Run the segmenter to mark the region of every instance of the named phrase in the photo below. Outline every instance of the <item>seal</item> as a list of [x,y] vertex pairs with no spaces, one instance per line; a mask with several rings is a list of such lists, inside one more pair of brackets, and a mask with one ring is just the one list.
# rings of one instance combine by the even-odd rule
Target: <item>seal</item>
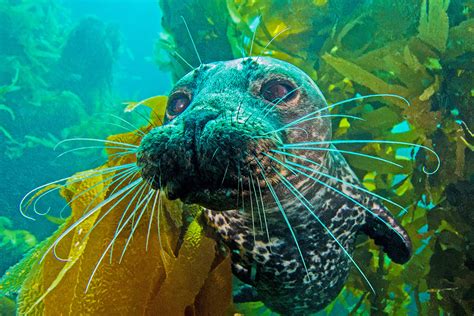
[[271,309],[282,314],[306,314],[315,312],[327,306],[340,292],[354,262],[351,256],[357,234],[364,233],[375,240],[394,262],[402,264],[409,260],[411,253],[411,242],[406,232],[383,205],[380,197],[363,188],[344,158],[331,142],[331,121],[326,100],[313,80],[297,67],[283,61],[267,57],[251,57],[202,65],[186,75],[176,83],[169,96],[164,125],[154,128],[142,139],[137,156],[137,162],[142,171],[142,177],[156,189],[165,189],[168,197],[203,206],[205,220],[215,236],[231,250],[233,273],[241,280],[255,289],[259,298]]

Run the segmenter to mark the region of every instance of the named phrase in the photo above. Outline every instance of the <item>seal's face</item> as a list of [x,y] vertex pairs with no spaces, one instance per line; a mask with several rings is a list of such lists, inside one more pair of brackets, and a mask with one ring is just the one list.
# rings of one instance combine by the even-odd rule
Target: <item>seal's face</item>
[[[178,198],[187,203],[195,203],[216,210],[235,209],[237,196],[248,194],[253,174],[256,185],[263,185],[254,177],[263,169],[277,168],[265,154],[278,155],[273,150],[283,143],[290,143],[295,139],[326,140],[331,136],[330,121],[326,118],[299,124],[297,128],[286,128],[287,124],[310,113],[326,107],[326,102],[314,82],[302,71],[289,63],[266,57],[254,57],[204,65],[189,73],[176,83],[169,96],[166,113],[165,124],[152,130],[143,138],[138,155],[138,163],[142,170],[142,176],[156,188],[166,188],[169,198],[174,199]],[[314,152],[310,158],[316,161],[322,161],[323,157],[321,152]]]

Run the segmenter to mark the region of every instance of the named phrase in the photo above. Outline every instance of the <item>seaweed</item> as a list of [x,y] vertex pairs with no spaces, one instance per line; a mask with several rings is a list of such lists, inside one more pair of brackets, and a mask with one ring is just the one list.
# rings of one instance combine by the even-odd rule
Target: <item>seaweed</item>
[[[409,100],[410,106],[396,99],[376,98],[356,101],[333,109],[334,114],[359,115],[367,121],[333,120],[333,137],[340,139],[380,139],[415,142],[435,149],[442,161],[440,171],[429,175],[423,173],[423,165],[433,171],[437,162],[423,152],[392,145],[369,145],[357,147],[360,151],[396,161],[404,166],[402,170],[369,163],[360,157],[350,156],[346,158],[365,185],[371,190],[407,207],[409,213],[399,218],[413,240],[414,256],[404,267],[393,264],[368,240],[360,238],[355,255],[356,261],[365,263],[364,271],[377,289],[377,294],[369,293],[359,276],[354,273],[335,302],[326,308],[323,314],[336,314],[342,310],[351,314],[370,313],[374,315],[405,314],[414,310],[423,315],[456,314],[470,314],[474,308],[472,282],[474,267],[472,263],[473,217],[465,212],[473,203],[472,182],[474,178],[473,129],[474,125],[473,98],[474,72],[472,65],[474,43],[473,4],[469,1],[426,0],[420,1],[301,1],[296,4],[288,1],[238,1],[228,0],[225,7],[216,3],[213,13],[199,11],[195,1],[182,1],[179,6],[188,10],[184,13],[161,1],[164,16],[184,15],[190,25],[199,25],[199,32],[191,32],[199,52],[205,52],[205,62],[236,58],[250,54],[271,56],[291,62],[304,70],[315,80],[330,103],[373,93],[397,94]],[[183,58],[194,60],[195,53],[179,19],[172,28],[165,24],[165,32],[161,37],[173,42]],[[211,40],[206,35],[217,26],[204,21],[215,15],[220,15],[219,26],[227,33]],[[236,305],[237,309],[249,313],[262,313],[262,305],[258,303]],[[182,60],[169,58],[175,79],[183,74]],[[158,60],[166,59],[161,50]]]
[[[117,58],[120,52],[120,37],[115,27],[90,17],[86,17],[77,23],[73,23],[68,12],[59,1],[34,0],[22,0],[16,1],[0,0],[0,93],[0,160],[3,167],[2,172],[3,180],[0,186],[0,190],[5,193],[5,198],[0,201],[0,215],[5,215],[12,219],[13,223],[33,232],[40,239],[46,237],[57,226],[47,223],[45,227],[22,221],[10,214],[17,214],[17,203],[23,193],[31,190],[32,176],[50,177],[59,177],[68,172],[90,168],[91,163],[97,159],[105,160],[103,153],[85,156],[84,152],[72,151],[69,156],[78,158],[74,167],[66,159],[56,159],[58,154],[53,151],[59,140],[79,135],[91,137],[105,137],[116,132],[116,128],[105,123],[108,119],[97,114],[113,112],[116,98],[112,90],[113,74]],[[11,189],[11,183],[15,183],[15,190]],[[66,144],[61,149],[69,149]]]
[[35,236],[26,230],[19,230],[13,229],[11,220],[5,217],[0,217],[0,250],[2,254],[2,258],[0,262],[0,274],[2,274],[11,266],[20,260],[24,254],[37,244],[37,240]]
[[[54,234],[35,247],[20,263],[9,269],[0,282],[0,297],[18,293],[18,314],[64,314],[72,310],[79,314],[126,313],[184,315],[223,315],[231,303],[231,281],[230,258],[216,251],[216,242],[207,236],[199,219],[202,210],[198,207],[184,205],[179,201],[170,201],[161,193],[159,211],[153,212],[149,209],[156,206],[154,202],[143,206],[134,200],[133,193],[119,200],[120,204],[115,211],[111,212],[115,205],[103,201],[127,185],[122,182],[112,182],[109,172],[106,176],[99,171],[103,169],[137,161],[134,154],[121,155],[118,160],[114,154],[123,150],[110,148],[106,151],[110,157],[103,166],[75,174],[65,185],[51,185],[37,192],[35,196],[52,189],[60,188],[60,194],[71,205],[72,213]],[[148,131],[154,126],[159,126],[163,120],[167,97],[158,97],[146,102],[153,110],[149,125],[142,127],[141,131]],[[146,218],[123,222],[123,212],[128,204],[133,208],[142,207]],[[133,132],[109,136],[109,142],[120,141],[137,145],[140,141],[139,133]],[[103,205],[89,216],[83,217],[89,208]],[[71,225],[79,222],[68,234],[63,235]],[[124,227],[117,231],[122,222]]]

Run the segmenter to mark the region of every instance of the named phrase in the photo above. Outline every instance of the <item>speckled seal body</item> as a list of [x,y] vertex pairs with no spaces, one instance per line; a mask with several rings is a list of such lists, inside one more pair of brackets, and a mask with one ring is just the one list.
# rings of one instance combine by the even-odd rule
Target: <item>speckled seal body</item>
[[[350,257],[357,233],[365,233],[381,246],[394,262],[403,263],[410,259],[411,247],[409,237],[379,200],[362,188],[359,181],[341,154],[331,144],[331,125],[326,102],[317,86],[303,71],[288,63],[267,57],[254,57],[204,65],[196,69],[177,82],[170,95],[165,125],[152,130],[142,141],[137,158],[143,177],[155,187],[166,189],[170,198],[178,198],[187,203],[196,203],[206,208],[204,215],[206,223],[213,229],[213,235],[230,248],[234,275],[255,289],[259,299],[277,313],[302,315],[317,312],[331,302],[342,289],[352,264]],[[303,142],[320,142],[319,150],[286,151],[283,145]],[[291,126],[294,120],[316,113],[312,118]]]

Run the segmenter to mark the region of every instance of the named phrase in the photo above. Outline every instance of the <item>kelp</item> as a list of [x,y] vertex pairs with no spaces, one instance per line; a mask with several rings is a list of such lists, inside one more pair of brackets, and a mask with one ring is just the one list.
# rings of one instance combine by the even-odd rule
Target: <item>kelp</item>
[[[288,61],[300,67],[315,80],[330,103],[375,93],[400,95],[410,101],[410,106],[401,100],[388,97],[362,99],[333,108],[331,113],[361,116],[365,121],[333,119],[333,137],[344,140],[363,139],[418,143],[434,149],[443,161],[438,173],[428,175],[423,172],[423,166],[433,171],[436,163],[433,157],[420,150],[403,146],[380,144],[340,144],[339,148],[375,155],[402,164],[402,169],[375,163],[359,156],[347,155],[347,159],[359,177],[369,189],[407,207],[409,213],[399,218],[413,240],[414,257],[404,266],[392,264],[371,241],[360,238],[355,254],[356,261],[364,264],[364,272],[376,289],[376,294],[369,293],[359,275],[353,273],[341,294],[322,314],[369,313],[376,315],[417,313],[425,315],[453,314],[464,315],[471,314],[474,307],[472,280],[474,268],[471,252],[474,240],[472,233],[473,219],[467,212],[467,205],[473,205],[474,155],[474,121],[473,102],[474,72],[472,65],[474,54],[474,7],[471,1],[426,0],[422,1],[297,1],[246,1],[228,0],[224,9],[220,3],[214,5],[214,11],[199,11],[196,1],[181,1],[177,11],[165,1],[161,1],[164,16],[184,16],[190,26],[199,25],[199,32],[191,27],[191,34],[205,62],[259,55],[271,56]],[[175,25],[163,24],[166,31],[161,37],[175,43],[180,55],[197,66],[195,53],[182,22],[175,18]],[[261,303],[238,304],[237,309],[247,314],[265,313]],[[182,76],[186,66],[180,58],[170,58],[169,62],[175,78]],[[213,16],[220,16],[218,26],[222,29],[210,40],[206,35],[217,27],[211,23]],[[163,61],[167,58],[160,52],[156,59]],[[226,29],[226,35],[218,35]]]
[[[40,0],[0,0],[0,161],[3,179],[0,190],[6,194],[1,206],[0,215],[10,217],[14,223],[32,231],[40,240],[49,235],[57,227],[49,223],[39,226],[29,222],[20,223],[17,217],[9,215],[17,213],[17,203],[21,198],[23,193],[31,189],[33,175],[40,175],[43,179],[59,177],[67,173],[88,168],[105,160],[105,156],[99,150],[95,152],[73,151],[69,152],[70,156],[79,158],[73,166],[67,159],[57,159],[58,153],[52,150],[58,140],[77,136],[101,138],[118,132],[116,126],[103,123],[113,119],[104,117],[103,113],[110,113],[112,105],[117,104],[112,88],[112,79],[120,44],[119,37],[115,28],[94,18],[84,18],[75,25],[68,11],[60,1]],[[59,150],[68,151],[70,144],[64,144]],[[11,188],[11,183],[15,183],[15,189]]]
[[[110,181],[111,173],[103,174],[99,172],[105,168],[117,166],[136,161],[135,155],[121,155],[118,160],[114,154],[121,150],[112,148],[108,152],[109,158],[106,164],[95,169],[77,173],[61,188],[60,194],[70,205],[72,213],[54,234],[39,245],[18,264],[10,269],[0,283],[0,296],[9,295],[18,291],[18,314],[25,314],[109,314],[222,315],[229,307],[231,300],[231,282],[230,259],[216,252],[216,242],[207,236],[200,222],[200,207],[184,205],[180,202],[167,200],[164,194],[160,195],[158,210],[151,210],[157,204],[153,203],[142,206],[143,215],[141,221],[121,226],[121,220],[130,205],[133,209],[142,205],[133,199],[134,191],[116,204],[102,202],[119,190],[123,190],[127,183]],[[151,125],[143,127],[141,131],[148,131],[152,126],[159,126],[163,120],[166,97],[157,97],[142,103],[152,106]],[[139,133],[133,132],[108,137],[111,143],[118,141],[137,145],[140,141]],[[98,210],[83,219],[86,210],[99,206]],[[61,235],[76,221],[80,221],[69,234]],[[54,189],[57,185],[45,189]]]
[[37,244],[37,238],[29,232],[25,230],[13,229],[11,220],[9,218],[0,216],[0,253],[2,254],[2,258],[0,262],[0,274],[2,274],[11,266],[20,260],[23,254],[25,253]]

